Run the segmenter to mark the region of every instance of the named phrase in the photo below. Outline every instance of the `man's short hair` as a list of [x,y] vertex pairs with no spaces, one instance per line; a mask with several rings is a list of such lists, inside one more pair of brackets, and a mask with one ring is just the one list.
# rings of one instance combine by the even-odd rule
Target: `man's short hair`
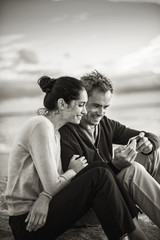
[[87,73],[81,77],[81,81],[82,81],[85,88],[89,96],[94,89],[98,89],[100,91],[106,93],[104,92],[111,91],[112,94],[113,92],[113,85],[110,79],[107,77],[103,75],[96,70],[92,71],[90,72],[92,73]]

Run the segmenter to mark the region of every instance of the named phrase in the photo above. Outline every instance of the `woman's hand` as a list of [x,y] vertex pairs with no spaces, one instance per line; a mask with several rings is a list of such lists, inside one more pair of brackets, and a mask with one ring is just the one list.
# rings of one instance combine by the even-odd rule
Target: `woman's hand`
[[38,198],[34,203],[25,221],[26,222],[28,222],[26,229],[27,230],[31,232],[31,231],[35,231],[42,227],[46,222],[47,217],[48,213],[49,204],[50,200],[50,198],[44,195],[42,195],[40,194]]
[[78,156],[80,155],[73,155],[73,156],[70,161],[68,168],[68,169],[72,169],[77,173],[82,169],[88,165],[86,158],[84,156],[80,157]]

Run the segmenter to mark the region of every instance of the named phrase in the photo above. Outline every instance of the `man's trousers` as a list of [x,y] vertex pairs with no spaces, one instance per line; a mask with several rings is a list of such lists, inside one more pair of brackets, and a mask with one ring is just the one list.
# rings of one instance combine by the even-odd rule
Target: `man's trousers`
[[[149,218],[160,228],[160,185],[146,170],[142,165],[136,162],[135,162],[129,167],[125,168],[117,175],[124,187],[129,193],[133,199],[134,201]],[[157,174],[154,175],[158,176]]]

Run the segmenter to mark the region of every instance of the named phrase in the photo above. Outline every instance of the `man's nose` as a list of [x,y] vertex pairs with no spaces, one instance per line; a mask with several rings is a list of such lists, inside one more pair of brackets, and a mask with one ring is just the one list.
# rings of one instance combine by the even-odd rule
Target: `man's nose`
[[98,114],[99,116],[103,116],[105,114],[105,110],[103,108],[99,108],[98,110]]

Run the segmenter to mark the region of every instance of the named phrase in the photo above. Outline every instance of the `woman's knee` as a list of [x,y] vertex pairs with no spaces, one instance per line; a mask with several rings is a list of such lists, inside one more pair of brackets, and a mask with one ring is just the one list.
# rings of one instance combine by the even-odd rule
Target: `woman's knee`
[[114,186],[115,188],[116,183],[113,175],[111,170],[107,168],[98,166],[94,166],[94,168],[92,164],[92,168],[87,168],[83,173],[83,169],[80,175],[74,177],[73,182],[77,182],[77,183],[79,186],[81,182],[82,185],[91,185],[89,186],[94,188],[93,189],[97,187],[99,188],[100,186],[102,187],[107,184],[110,186]]
[[95,167],[91,169],[92,174],[91,172],[92,177],[96,179],[98,183],[99,182],[104,180],[105,181],[115,182],[114,177],[110,169],[103,167],[102,167],[98,166],[100,167]]

